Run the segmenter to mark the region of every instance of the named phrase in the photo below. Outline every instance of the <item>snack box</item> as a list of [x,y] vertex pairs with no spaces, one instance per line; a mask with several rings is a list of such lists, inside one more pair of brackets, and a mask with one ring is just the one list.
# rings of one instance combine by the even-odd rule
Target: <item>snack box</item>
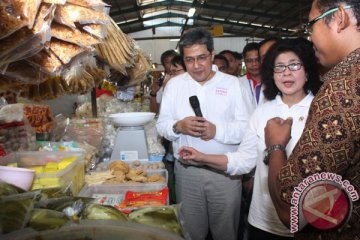
[[75,197],[84,185],[85,172],[84,165],[84,154],[82,151],[76,152],[72,151],[64,152],[52,152],[26,151],[24,152],[15,152],[7,156],[0,159],[0,165],[4,165],[22,167],[32,169],[36,171],[35,177],[33,183],[32,190],[45,188],[60,187],[58,186],[66,187],[70,185],[70,189]]
[[[121,203],[126,199],[126,193],[133,192],[137,193],[152,194],[156,195],[162,193],[166,189],[168,192],[167,188],[166,183],[153,183],[151,184],[139,184],[135,185],[125,184],[109,184],[85,185],[78,195],[80,197],[87,197],[96,198],[95,202],[99,204],[113,206],[117,208],[125,213],[128,213],[133,210],[138,208],[136,207],[131,207],[121,208]],[[166,206],[169,202],[168,196],[166,196]]]

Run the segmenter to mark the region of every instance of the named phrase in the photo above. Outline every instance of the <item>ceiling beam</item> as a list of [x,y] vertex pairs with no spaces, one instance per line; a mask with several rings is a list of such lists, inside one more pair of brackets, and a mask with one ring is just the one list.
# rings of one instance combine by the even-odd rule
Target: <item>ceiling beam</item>
[[112,16],[115,16],[128,13],[132,13],[138,11],[145,10],[153,8],[161,7],[178,6],[183,6],[191,8],[192,4],[193,3],[175,1],[171,0],[169,1],[159,2],[145,5],[141,6],[138,6],[130,8],[124,9],[120,9],[117,11],[110,12],[111,17]]
[[155,16],[144,18],[138,18],[138,20],[127,22],[121,24],[117,24],[120,28],[123,27],[135,24],[142,23],[145,21],[149,21],[158,19],[163,18],[186,18],[187,16],[186,14],[172,13],[163,13],[165,14],[160,14]]
[[[209,10],[220,11],[222,11],[228,13],[242,14],[246,15],[250,15],[258,17],[263,17],[272,19],[276,19],[280,20],[285,18],[285,16],[278,14],[271,14],[264,12],[256,10],[246,10],[238,8],[234,8],[226,7],[222,6],[220,7],[216,5],[211,5],[205,2],[201,7],[201,8]],[[117,10],[119,11],[110,12],[110,15],[114,18],[115,18],[120,15],[139,11],[154,8],[161,7],[180,6],[184,6],[190,8],[192,7],[192,3],[174,1],[170,0],[172,1],[167,1],[154,3],[142,6],[138,6],[130,8]],[[286,18],[292,21],[296,21],[299,19],[292,17],[288,17]]]
[[159,27],[170,27],[172,26],[177,27],[181,27],[184,25],[182,24],[175,23],[173,22],[168,21],[160,24],[156,24],[151,26],[146,27],[142,27],[138,28],[134,31],[126,31],[125,29],[121,29],[123,32],[127,34],[140,31],[151,29]]
[[[210,18],[204,17],[198,15],[195,19],[198,20],[217,23],[222,24],[235,25],[233,26],[245,27],[255,29],[265,29],[269,31],[274,31],[276,32],[278,31],[290,33],[293,31],[284,30],[281,28],[269,28],[262,26],[256,26],[249,24],[239,23],[231,22],[227,20],[223,21]],[[195,26],[195,23],[194,24]]]

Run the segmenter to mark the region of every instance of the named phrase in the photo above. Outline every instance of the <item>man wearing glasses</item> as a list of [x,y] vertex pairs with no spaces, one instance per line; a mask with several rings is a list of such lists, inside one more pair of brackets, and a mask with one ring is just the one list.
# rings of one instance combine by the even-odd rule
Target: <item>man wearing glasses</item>
[[[331,69],[324,75],[324,83],[314,99],[309,112],[309,116],[303,134],[288,161],[282,150],[275,150],[271,152],[269,163],[269,191],[279,217],[285,225],[290,225],[290,205],[294,188],[307,177],[317,173],[328,172],[337,174],[343,181],[348,180],[353,186],[355,192],[360,193],[360,126],[359,122],[360,110],[360,6],[359,0],[314,0],[309,16],[309,21],[306,25],[305,30],[314,45],[316,55],[323,66]],[[335,226],[327,231],[316,229],[317,225],[311,221],[301,232],[295,233],[295,239],[337,239],[360,239],[360,200],[355,198],[349,200],[353,208],[343,214],[348,214],[348,218],[343,221],[335,222]],[[265,136],[268,149],[276,145],[286,146],[291,136],[290,130],[292,122],[296,120],[275,118],[268,121],[265,131]],[[320,209],[316,209],[316,214],[322,217],[323,224],[328,224],[324,219],[333,219],[334,211],[340,212],[347,209],[344,205],[337,209],[333,209],[334,201],[329,198],[329,201],[323,201]]]
[[[158,133],[173,142],[174,154],[175,158],[176,194],[177,202],[182,204],[182,212],[184,216],[185,229],[193,240],[205,239],[210,229],[213,240],[236,240],[238,231],[241,194],[241,177],[232,177],[222,172],[205,166],[191,165],[182,162],[178,152],[179,148],[183,146],[191,146],[207,153],[222,154],[236,150],[241,141],[252,110],[249,106],[251,106],[251,99],[246,96],[244,90],[240,88],[238,78],[221,72],[212,64],[214,56],[214,45],[210,32],[200,28],[195,28],[184,34],[179,43],[180,52],[184,59],[187,72],[172,79],[166,86],[163,97],[157,127]],[[197,96],[202,117],[200,117],[198,109],[196,116],[189,102],[190,96]]]

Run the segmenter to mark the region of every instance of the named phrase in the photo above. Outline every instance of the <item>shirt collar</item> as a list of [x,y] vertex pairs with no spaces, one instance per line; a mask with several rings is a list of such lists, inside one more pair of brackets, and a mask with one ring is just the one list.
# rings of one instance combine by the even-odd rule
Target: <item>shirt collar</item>
[[[315,96],[311,93],[313,92],[309,92],[301,101],[296,104],[293,105],[295,106],[306,107],[310,106],[312,101],[314,97]],[[281,96],[282,95],[278,94],[275,99],[276,100],[276,104],[281,105],[286,105],[282,100]]]

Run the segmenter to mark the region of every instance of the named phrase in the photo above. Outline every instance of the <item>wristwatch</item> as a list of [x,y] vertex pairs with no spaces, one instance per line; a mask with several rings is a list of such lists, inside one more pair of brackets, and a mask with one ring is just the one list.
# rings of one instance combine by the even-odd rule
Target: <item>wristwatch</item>
[[269,147],[264,150],[264,157],[263,161],[267,166],[269,163],[270,157],[272,152],[278,150],[280,150],[284,152],[286,158],[286,150],[284,146],[279,144],[275,144],[277,145],[273,145]]
[[157,93],[150,92],[149,96],[150,95],[152,97],[156,97],[157,95]]
[[173,125],[172,129],[175,134],[180,134],[181,132],[176,129],[176,126],[177,122]]

